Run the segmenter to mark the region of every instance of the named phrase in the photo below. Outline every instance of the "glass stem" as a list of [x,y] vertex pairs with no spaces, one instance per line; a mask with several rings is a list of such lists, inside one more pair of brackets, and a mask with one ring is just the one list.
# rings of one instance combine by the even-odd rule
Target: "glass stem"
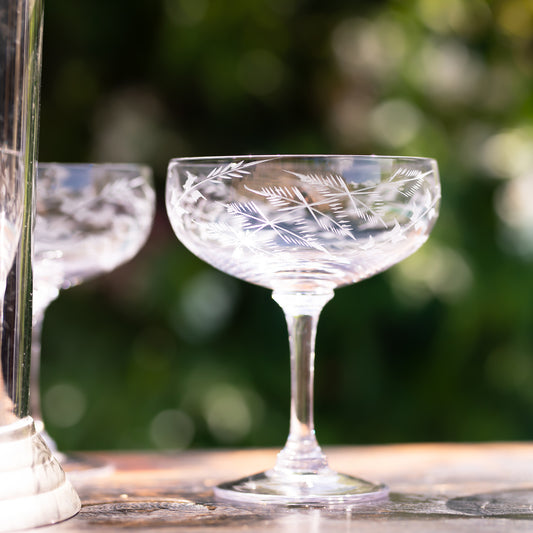
[[282,308],[286,317],[288,328],[290,347],[291,369],[291,407],[289,436],[285,446],[279,454],[274,471],[281,473],[315,473],[328,467],[327,461],[318,444],[315,434],[313,412],[314,372],[315,342],[318,319],[323,306],[333,297],[333,291],[325,293],[313,294],[273,292],[273,298]]

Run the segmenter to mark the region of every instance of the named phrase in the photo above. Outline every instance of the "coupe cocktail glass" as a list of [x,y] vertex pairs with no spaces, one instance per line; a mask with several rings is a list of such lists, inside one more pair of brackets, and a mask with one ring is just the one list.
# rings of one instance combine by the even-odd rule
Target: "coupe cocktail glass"
[[107,467],[78,457],[58,452],[56,444],[46,432],[41,411],[40,386],[40,343],[43,318],[48,305],[58,296],[60,289],[66,289],[103,273],[109,272],[134,257],[145,242],[151,229],[155,210],[155,195],[152,184],[152,173],[148,167],[131,164],[79,164],[39,163],[36,193],[36,217],[34,241],[34,286],[31,378],[31,409],[36,427],[69,474],[86,475]]
[[425,242],[437,218],[440,199],[440,186],[436,161],[427,158],[375,156],[291,156],[267,155],[173,159],[169,165],[166,190],[167,210],[175,233],[185,246],[201,259],[228,274],[273,290],[273,298],[282,308],[287,318],[291,356],[291,397],[289,438],[271,470],[217,486],[214,493],[220,498],[246,502],[309,504],[344,504],[384,497],[388,491],[386,487],[332,471],[316,439],[313,418],[314,343],[318,317],[324,305],[333,297],[334,289],[370,277],[409,256]]

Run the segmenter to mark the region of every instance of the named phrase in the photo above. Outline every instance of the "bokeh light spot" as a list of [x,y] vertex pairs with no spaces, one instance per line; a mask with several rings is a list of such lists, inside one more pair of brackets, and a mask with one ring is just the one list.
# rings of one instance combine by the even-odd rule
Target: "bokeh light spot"
[[471,102],[473,98],[477,97],[479,88],[484,75],[484,65],[474,53],[464,43],[457,39],[449,38],[445,40],[437,39],[429,40],[421,47],[417,61],[411,64],[412,71],[410,75],[413,81],[419,85],[421,89],[429,94],[440,104],[450,105],[456,103]]
[[533,166],[533,128],[529,127],[519,127],[509,130],[500,132],[489,137],[483,146],[481,153],[481,162],[484,167],[495,176],[506,178],[510,178],[517,177],[529,171]]
[[416,136],[420,129],[422,122],[422,115],[420,111],[416,106],[405,100],[399,99],[395,99],[384,102],[374,109],[371,115],[371,126],[372,132],[377,141],[387,144],[392,147],[400,147],[408,143]]
[[169,153],[178,153],[184,149],[183,141],[174,130],[168,129],[165,122],[168,111],[154,90],[143,87],[130,87],[109,93],[100,103],[94,117],[94,135],[91,158],[97,161],[152,161],[164,163],[165,167],[168,162]]
[[505,0],[504,2],[500,2],[499,5],[497,20],[498,24],[505,33],[522,38],[530,38],[533,31],[533,1],[529,0]]
[[530,205],[533,197],[533,173],[530,172],[519,177],[510,180],[502,186],[495,197],[495,210],[502,223],[500,244],[504,250],[514,252],[524,256],[533,256],[533,210]]
[[423,303],[428,299],[435,296],[449,302],[454,302],[464,295],[471,286],[473,278],[472,272],[468,263],[458,250],[432,242],[427,244],[416,253],[395,266],[391,271],[393,286],[402,301],[410,301],[414,303]]
[[71,427],[78,423],[86,412],[87,402],[86,396],[82,390],[74,384],[68,383],[57,383],[49,388],[45,393],[43,397],[43,404],[46,416],[46,420],[58,427]]
[[206,421],[211,432],[218,441],[229,444],[237,442],[245,437],[249,432],[251,428],[252,420],[251,412],[246,400],[245,394],[235,386],[227,384],[218,384],[210,389],[206,395],[204,403],[204,409]]
[[156,415],[150,424],[149,432],[151,440],[158,449],[184,449],[188,447],[192,441],[194,436],[195,430],[194,422],[187,414],[180,410],[174,409],[169,409],[161,412]]
[[196,24],[202,21],[206,14],[209,4],[209,0],[166,0],[165,7],[166,12],[173,22],[177,24],[186,26]]
[[335,136],[338,143],[344,146],[350,147],[357,144],[367,138],[368,134],[368,127],[367,129],[369,111],[367,103],[363,97],[356,97],[352,95],[347,95],[337,99],[331,107],[329,120],[332,133]]
[[489,8],[484,0],[419,0],[415,10],[423,23],[429,28],[437,33],[445,33],[454,32],[469,35],[484,27],[492,15]]
[[184,287],[173,317],[174,326],[181,336],[192,342],[202,341],[212,336],[222,329],[232,314],[235,305],[237,293],[235,284],[232,280],[213,270],[203,270],[191,279]]
[[360,18],[345,19],[336,26],[332,34],[331,45],[338,64],[342,71],[350,77],[359,78],[362,72],[369,74],[377,78],[383,77],[399,68],[407,50],[406,38],[403,28],[391,17],[383,17],[375,20],[359,19]]

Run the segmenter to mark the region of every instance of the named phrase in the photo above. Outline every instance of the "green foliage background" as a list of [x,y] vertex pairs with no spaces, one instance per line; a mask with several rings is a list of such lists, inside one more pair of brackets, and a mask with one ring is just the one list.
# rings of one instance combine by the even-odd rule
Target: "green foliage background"
[[322,444],[523,439],[533,439],[533,314],[532,219],[527,184],[533,161],[533,7],[527,0],[232,0],[46,0],[39,160],[73,162],[126,161],[147,163],[153,168],[159,208],[150,240],[134,260],[109,274],[63,292],[48,310],[43,333],[42,388],[46,424],[61,449],[137,449],[230,446],[282,446],[288,427],[289,388],[288,349],[283,316],[267,290],[236,281],[200,262],[178,243],[167,222],[163,200],[166,164],[171,157],[252,153],[378,153],[431,156],[439,161],[443,190],[441,216],[428,243],[413,258],[370,280],[339,290],[321,317],[317,342],[316,409],[317,435]]

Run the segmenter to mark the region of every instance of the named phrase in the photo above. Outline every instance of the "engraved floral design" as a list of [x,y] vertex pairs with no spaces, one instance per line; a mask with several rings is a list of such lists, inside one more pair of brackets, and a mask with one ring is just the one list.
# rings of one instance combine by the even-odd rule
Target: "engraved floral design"
[[241,161],[239,162],[234,162],[214,168],[205,178],[201,179],[198,176],[187,171],[187,179],[183,187],[183,192],[190,194],[193,201],[197,200],[204,197],[199,189],[206,184],[218,183],[220,180],[237,178],[241,178],[251,173],[246,169],[252,166],[255,166],[266,161],[255,161],[247,163]]
[[351,226],[346,219],[347,217],[343,210],[341,203],[336,200],[333,201],[325,200],[310,201],[309,196],[305,194],[303,190],[295,186],[287,187],[264,187],[258,190],[245,187],[250,191],[255,193],[264,198],[280,212],[285,214],[289,213],[298,216],[298,211],[304,211],[304,215],[309,214],[312,220],[321,229],[327,231],[331,231],[339,235],[353,238],[351,231]]
[[[200,233],[222,245],[232,247],[238,256],[247,250],[255,254],[279,253],[292,247],[311,248],[330,255],[327,244],[343,238],[352,241],[360,250],[368,250],[406,239],[406,230],[416,229],[421,220],[427,217],[438,201],[429,190],[421,191],[426,178],[432,171],[423,172],[417,169],[400,167],[385,178],[360,182],[349,181],[340,174],[301,173],[290,170],[280,170],[287,176],[288,184],[269,183],[263,186],[254,186],[258,180],[249,179],[254,167],[268,160],[246,162],[242,160],[218,166],[202,177],[187,170],[182,192],[173,190],[170,203],[179,217],[187,215],[195,224],[203,226]],[[241,197],[227,201],[224,180],[243,180]],[[199,201],[218,197],[217,206],[208,201],[209,207],[198,207]],[[213,213],[222,208],[229,217],[214,217]]]
[[243,228],[250,231],[257,232],[267,230],[271,230],[275,236],[288,245],[308,247],[324,250],[326,249],[319,244],[309,229],[305,228],[305,220],[294,218],[287,219],[284,212],[279,216],[276,217],[262,209],[255,202],[239,203],[232,202],[226,206],[228,213],[241,217],[243,221]]

